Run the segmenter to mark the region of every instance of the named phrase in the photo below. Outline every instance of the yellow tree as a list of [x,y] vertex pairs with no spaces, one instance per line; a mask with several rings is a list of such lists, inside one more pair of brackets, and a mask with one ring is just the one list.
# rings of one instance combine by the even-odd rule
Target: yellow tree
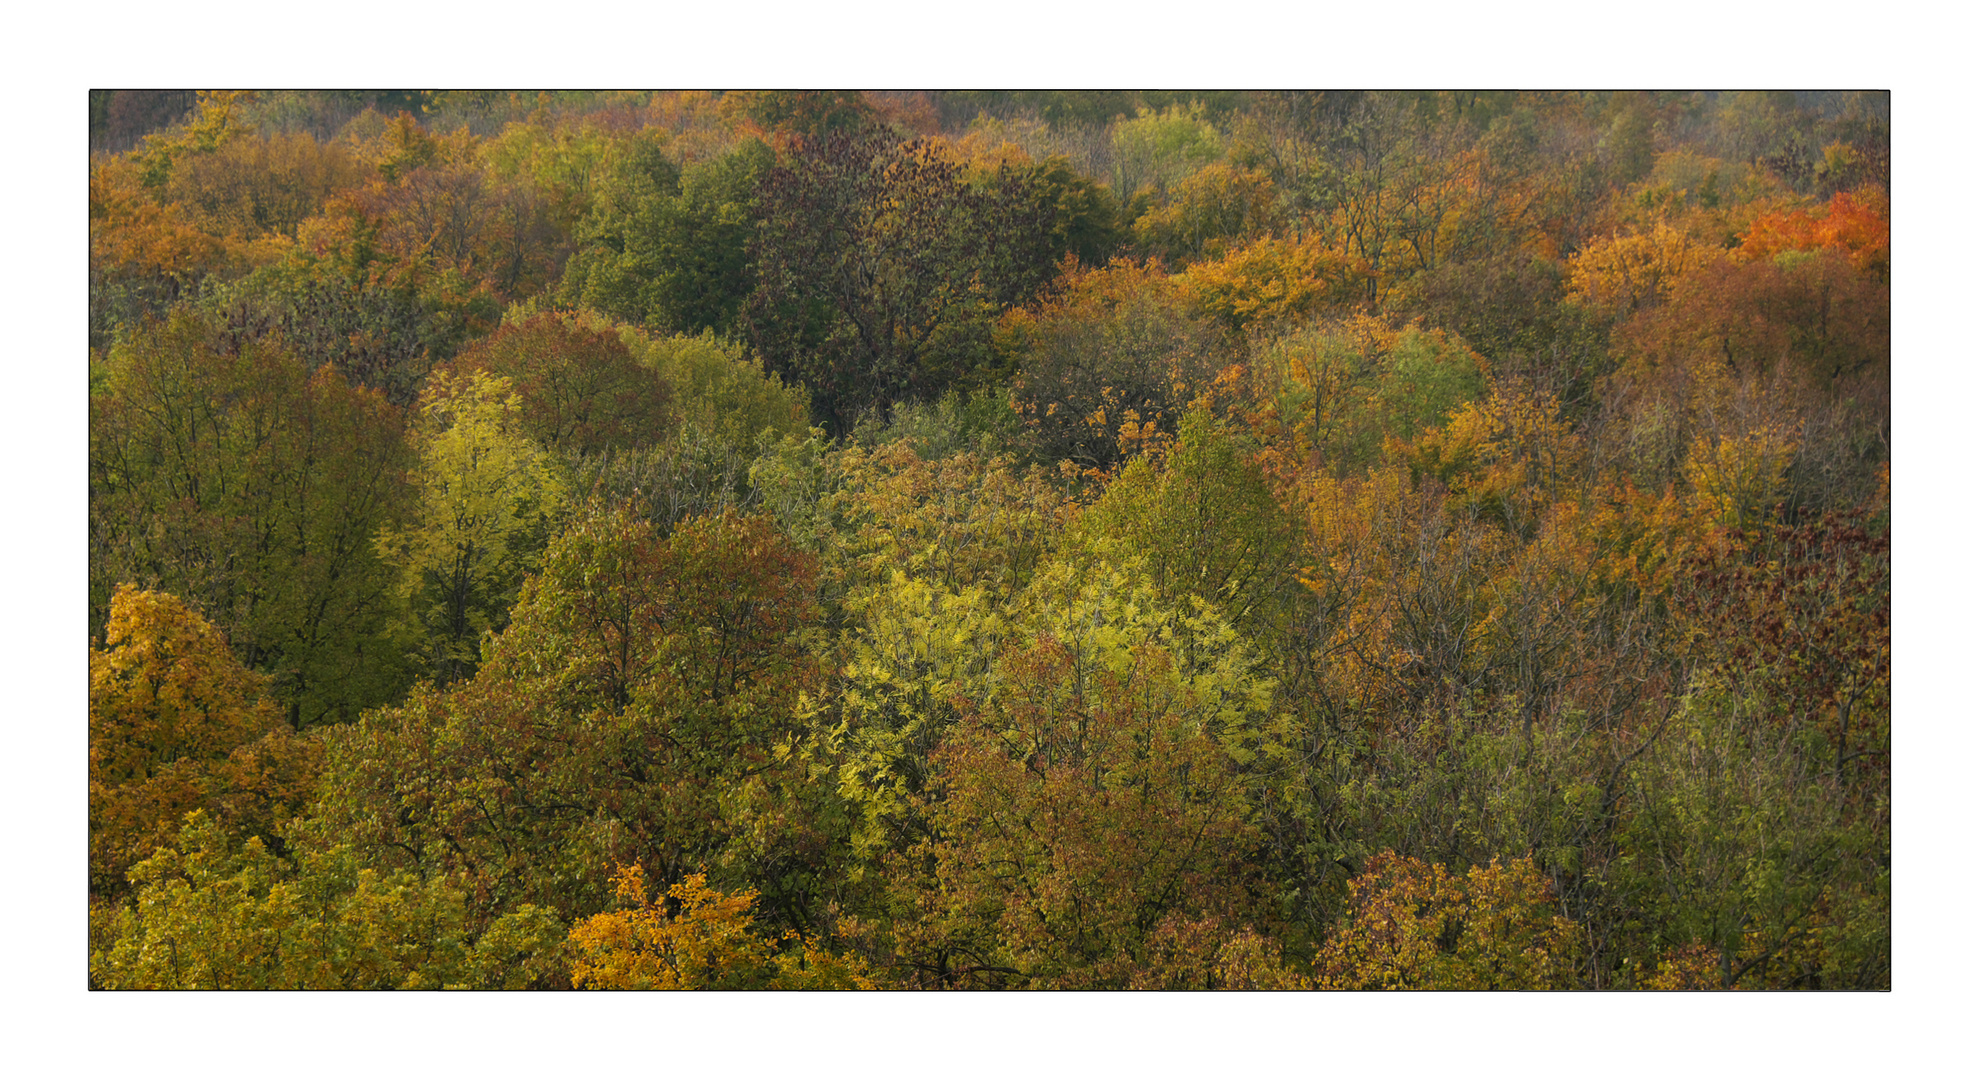
[[1166,606],[1134,565],[1123,568],[1095,559],[1079,566],[1063,561],[1040,571],[1023,602],[1022,631],[1005,639],[989,689],[970,699],[930,757],[928,784],[911,801],[927,824],[922,842],[885,858],[893,948],[918,985],[1118,988],[1271,982],[1284,974],[1246,923],[1266,914],[1252,903],[1250,854],[1261,842],[1246,790],[1287,757],[1288,720],[1271,714],[1271,681],[1255,676],[1251,649],[1210,607],[1194,597]]
[[598,914],[574,926],[567,940],[574,953],[571,967],[573,988],[657,990],[694,989],[872,989],[875,985],[863,960],[835,955],[793,930],[771,939],[755,928],[755,889],[729,893],[708,887],[704,874],[691,875],[649,902],[643,869],[637,863],[622,867],[612,880],[620,910]]
[[1340,301],[1351,286],[1349,263],[1316,233],[1301,239],[1267,236],[1233,249],[1219,258],[1207,258],[1191,266],[1177,278],[1182,293],[1191,303],[1236,333],[1301,323],[1330,301]]
[[1592,243],[1569,260],[1566,286],[1569,297],[1617,317],[1669,300],[1679,280],[1690,271],[1722,256],[1722,252],[1695,240],[1661,221],[1650,229],[1626,235],[1616,235]]
[[296,738],[267,691],[267,679],[243,668],[216,627],[170,594],[144,591],[125,585],[114,594],[103,648],[90,647],[89,762],[90,877],[92,894],[109,897],[122,894],[126,869],[175,837],[183,814],[196,809],[209,810],[217,827],[236,832],[271,833],[273,825],[302,804],[315,775],[320,752],[314,741]]

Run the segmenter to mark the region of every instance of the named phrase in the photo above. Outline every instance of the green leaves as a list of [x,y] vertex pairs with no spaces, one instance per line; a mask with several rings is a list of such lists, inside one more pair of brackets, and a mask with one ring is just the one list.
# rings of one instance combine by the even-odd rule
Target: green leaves
[[137,904],[111,916],[107,947],[90,955],[91,984],[108,989],[307,989],[524,988],[552,973],[563,927],[551,913],[526,905],[504,915],[479,936],[468,931],[462,894],[441,878],[419,879],[407,873],[381,873],[365,865],[353,847],[305,842],[294,864],[272,854],[258,837],[235,847],[205,816],[190,814],[174,848],[163,848],[132,871]]
[[941,148],[927,139],[899,142],[876,128],[856,133],[837,132],[798,142],[789,160],[768,173],[758,196],[765,214],[751,252],[757,271],[756,290],[745,307],[741,324],[772,369],[809,387],[820,419],[836,433],[847,432],[866,410],[904,400],[935,398],[951,384],[969,385],[989,367],[989,324],[1001,308],[1019,299],[1048,269],[1033,263],[1047,224],[1026,208],[1015,187],[1006,197],[972,188]]
[[396,521],[406,504],[408,457],[400,416],[379,394],[353,387],[334,371],[313,366],[275,341],[219,333],[198,317],[183,311],[112,352],[109,393],[93,400],[91,422],[91,625],[106,619],[110,590],[121,581],[171,591],[214,619],[247,665],[273,675],[275,692],[298,727],[350,716],[399,692],[405,684],[390,641],[394,571],[378,556],[373,537]]

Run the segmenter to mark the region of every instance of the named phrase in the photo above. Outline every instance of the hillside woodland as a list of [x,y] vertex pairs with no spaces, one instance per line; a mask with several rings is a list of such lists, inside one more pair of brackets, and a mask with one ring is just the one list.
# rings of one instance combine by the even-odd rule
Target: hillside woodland
[[89,984],[94,987],[1872,989],[1891,985],[1890,298],[1889,96],[1881,93],[91,93],[89,100]]

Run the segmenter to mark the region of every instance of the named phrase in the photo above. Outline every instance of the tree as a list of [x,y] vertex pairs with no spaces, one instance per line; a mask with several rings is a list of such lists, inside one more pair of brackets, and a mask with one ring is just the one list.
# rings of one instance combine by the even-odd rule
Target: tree
[[676,882],[697,871],[764,872],[779,860],[788,879],[769,897],[778,916],[794,923],[805,916],[811,877],[826,845],[804,820],[808,778],[792,754],[800,729],[798,698],[819,676],[804,637],[815,618],[812,560],[788,546],[765,518],[728,513],[683,523],[666,536],[622,506],[579,512],[551,544],[474,676],[442,689],[421,688],[399,706],[375,711],[330,739],[322,815],[385,863],[460,875],[483,914],[535,902],[576,919],[605,909],[612,867],[637,860]]
[[1565,989],[1573,987],[1577,928],[1567,919],[1550,911],[1552,898],[1543,878],[1529,860],[1471,868],[1460,878],[1442,866],[1388,853],[1372,858],[1364,871],[1351,882],[1352,914],[1325,944],[1315,962],[1318,988],[1359,990],[1418,989],[1463,990]]
[[197,315],[183,311],[112,352],[106,388],[91,399],[91,624],[103,626],[112,587],[125,582],[180,595],[215,622],[246,665],[274,676],[274,691],[297,728],[341,718],[388,699],[404,686],[391,624],[395,603],[392,568],[379,557],[373,538],[405,508],[408,458],[401,415],[379,393],[353,387],[334,371],[314,368],[275,337],[263,339],[219,333]]
[[321,758],[316,741],[296,736],[267,692],[267,679],[243,668],[218,630],[174,596],[124,586],[114,593],[102,648],[90,647],[89,777],[90,889],[92,896],[115,898],[126,892],[125,871],[174,838],[186,812],[204,810],[213,824],[231,835],[275,836],[274,827],[307,802]]
[[521,403],[506,378],[473,372],[461,376],[443,372],[426,386],[413,439],[420,462],[412,477],[418,500],[404,529],[387,528],[379,534],[379,548],[403,575],[400,591],[408,598],[421,643],[422,662],[441,685],[472,674],[479,663],[482,637],[504,626],[526,571],[535,566],[564,498],[563,487],[546,454],[522,432]]
[[1328,249],[1317,234],[1299,241],[1267,235],[1242,246],[1235,246],[1220,258],[1206,258],[1193,264],[1179,276],[1181,290],[1197,307],[1237,335],[1299,325],[1318,313],[1327,302],[1339,300],[1350,275],[1342,257]]
[[243,242],[256,241],[269,234],[293,239],[301,222],[320,211],[325,200],[334,193],[359,186],[366,178],[365,171],[342,144],[320,143],[308,134],[297,133],[268,137],[246,133],[230,138],[209,153],[186,155],[176,163],[163,193],[173,202],[186,208],[211,234]]
[[862,93],[849,91],[776,90],[739,92],[725,94],[720,105],[726,114],[745,118],[762,129],[796,136],[817,137],[833,133],[856,131],[874,122],[878,112]]
[[1200,604],[1166,608],[1132,570],[1059,566],[1033,584],[1033,613],[1000,653],[994,687],[969,705],[931,757],[931,785],[916,800],[931,829],[919,843],[886,859],[895,951],[918,985],[1121,988],[1211,981],[1226,947],[1248,947],[1250,850],[1258,839],[1246,800],[1247,773],[1276,759],[1284,732],[1269,713],[1270,684],[1249,674],[1248,652],[1230,629]]
[[789,383],[766,371],[761,360],[750,354],[741,343],[709,334],[657,336],[632,328],[621,328],[621,337],[636,358],[669,388],[670,425],[695,428],[740,450],[753,450],[758,437],[768,431],[776,437],[808,435],[808,399],[801,384]]
[[1855,783],[1888,783],[1891,670],[1889,534],[1870,520],[1871,507],[1865,506],[1798,524],[1755,524],[1747,544],[1709,546],[1693,559],[1691,581],[1677,592],[1678,605],[1712,672],[1762,699],[1771,715],[1786,727],[1819,729],[1832,748],[1832,766],[1840,777],[1852,762]]
[[1569,259],[1566,286],[1569,297],[1618,317],[1667,301],[1680,278],[1723,254],[1660,222],[1646,232],[1613,236],[1589,245]]
[[837,457],[844,484],[823,501],[842,526],[828,571],[844,578],[849,631],[841,640],[839,680],[821,716],[834,722],[832,746],[841,790],[853,814],[852,839],[856,851],[874,853],[915,834],[922,821],[911,801],[924,790],[930,774],[929,755],[960,712],[960,700],[989,693],[997,652],[1010,634],[1023,632],[1016,608],[1059,536],[1059,497],[1040,469],[1020,474],[1001,459],[960,452],[935,462],[919,457],[904,441],[870,452],[851,447]]
[[[595,915],[572,928],[568,941],[577,954],[572,965],[573,988],[636,990],[717,989],[874,989],[873,981],[861,960],[833,955],[795,931],[786,931],[781,940],[766,939],[754,928],[754,889],[728,895],[707,885],[705,875],[693,874],[648,904],[643,869],[637,864],[621,868],[614,878],[615,896],[622,910]],[[668,912],[667,898],[679,907],[677,913]],[[778,948],[795,939],[797,949]]]
[[554,984],[563,927],[551,913],[525,904],[476,932],[468,926],[461,892],[443,878],[379,872],[360,861],[351,845],[304,840],[293,863],[277,856],[256,836],[236,845],[197,811],[189,815],[173,847],[162,848],[132,871],[138,889],[134,906],[116,911],[107,928],[108,945],[90,955],[90,983],[106,989],[515,989]]
[[1866,188],[1855,192],[1837,192],[1818,216],[1805,210],[1775,211],[1755,220],[1736,251],[1739,258],[1748,260],[1772,258],[1785,251],[1804,251],[1827,247],[1843,250],[1855,270],[1888,283],[1890,267],[1889,198],[1878,188]]
[[1144,253],[1179,265],[1200,258],[1214,258],[1272,233],[1278,225],[1278,199],[1268,176],[1261,171],[1236,169],[1221,163],[1206,166],[1176,184],[1166,203],[1145,213],[1132,224],[1137,245]]
[[1200,103],[1171,103],[1165,108],[1138,107],[1133,118],[1118,121],[1111,128],[1113,166],[1112,189],[1124,198],[1149,188],[1157,199],[1166,199],[1169,187],[1223,156],[1222,139]]
[[820,416],[834,432],[845,432],[866,409],[900,400],[933,397],[953,383],[967,384],[987,368],[990,319],[1036,284],[1040,268],[1027,263],[1048,223],[1023,210],[1022,189],[1008,176],[984,192],[966,184],[960,168],[929,140],[899,141],[872,129],[799,140],[787,161],[768,173],[758,196],[765,216],[752,249],[758,284],[743,312],[743,327],[774,372],[805,382]]
[[545,448],[589,454],[609,449],[628,449],[656,441],[664,434],[671,388],[654,372],[640,365],[614,329],[571,313],[543,312],[504,326],[457,357],[452,366],[458,372],[482,371],[507,378],[521,400],[520,421],[530,437]]
[[1072,549],[1143,557],[1151,583],[1166,602],[1181,603],[1191,595],[1214,604],[1241,630],[1255,634],[1285,625],[1288,595],[1297,589],[1292,563],[1292,524],[1235,434],[1221,427],[1206,410],[1194,409],[1183,420],[1176,438],[1158,466],[1146,455],[1131,462],[1073,527]]
[[1227,363],[1236,359],[1216,324],[1190,310],[1177,283],[1155,265],[1116,260],[1102,269],[1066,269],[1049,295],[1036,304],[1009,312],[998,329],[1004,347],[1019,367],[1011,398],[1046,460],[1070,460],[1083,467],[1105,470],[1119,463],[1135,443],[1121,438],[1127,424],[1136,431],[1172,433],[1190,401],[1207,390]]
[[1007,184],[1007,197],[1028,208],[1023,214],[1049,223],[1039,236],[1038,250],[1026,261],[1036,269],[1051,268],[1070,253],[1084,266],[1101,266],[1114,256],[1124,239],[1129,222],[1123,221],[1119,199],[1112,190],[1079,174],[1065,155],[1054,154],[1038,162],[1013,163],[1003,172],[979,166],[974,181],[981,185]]
[[763,143],[751,140],[719,158],[677,170],[655,145],[637,141],[616,174],[604,181],[598,202],[578,228],[579,249],[566,264],[561,294],[568,300],[658,332],[693,334],[707,330],[726,335],[738,329],[738,314],[756,286],[749,251],[758,220],[757,189],[775,158]]
[[1617,826],[1617,846],[1637,857],[1615,861],[1606,888],[1617,896],[1624,928],[1621,952],[1640,964],[1676,949],[1702,944],[1714,962],[1710,985],[1716,988],[1874,989],[1891,985],[1889,790],[1887,776],[1873,757],[1848,774],[1838,772],[1832,732],[1761,694],[1751,694],[1723,675],[1709,673],[1694,682],[1666,733],[1627,762],[1622,802],[1629,808]]

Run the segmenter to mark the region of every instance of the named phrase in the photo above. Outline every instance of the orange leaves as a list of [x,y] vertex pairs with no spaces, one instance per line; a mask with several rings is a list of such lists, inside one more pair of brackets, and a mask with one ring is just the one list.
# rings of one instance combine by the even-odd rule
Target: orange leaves
[[1177,277],[1180,291],[1187,300],[1235,332],[1295,323],[1317,311],[1324,302],[1341,299],[1342,290],[1352,287],[1347,259],[1329,247],[1317,233],[1302,240],[1266,236],[1216,259],[1197,262]]
[[187,213],[175,203],[159,203],[143,188],[136,167],[127,161],[117,160],[91,166],[89,181],[90,260],[92,272],[110,280],[158,277],[185,285],[220,257],[221,242],[199,230]]
[[1756,220],[1742,240],[1736,254],[1743,260],[1768,259],[1787,252],[1834,248],[1846,253],[1853,268],[1887,282],[1890,268],[1890,240],[1889,197],[1879,189],[1870,187],[1853,192],[1837,192],[1826,206],[1813,213],[1802,209],[1769,213]]
[[670,917],[663,901],[647,904],[643,868],[636,864],[622,867],[612,880],[616,898],[630,910],[595,915],[572,928],[568,941],[578,954],[572,965],[573,988],[616,989],[692,989],[741,988],[760,981],[770,958],[769,944],[752,933],[754,889],[731,895],[707,887],[705,875],[696,874],[666,891],[679,907],[679,915]]
[[[573,988],[659,990],[690,989],[873,989],[873,982],[862,961],[832,954],[792,931],[775,940],[759,935],[754,926],[755,889],[727,893],[708,887],[705,874],[693,874],[647,904],[644,870],[638,863],[621,867],[612,882],[622,910],[596,915],[574,926],[567,941],[576,954],[571,966]],[[798,949],[779,951],[779,944],[797,941]]]
[[1623,315],[1668,300],[1680,277],[1720,256],[1718,250],[1698,242],[1661,221],[1647,232],[1615,236],[1592,243],[1570,259],[1566,285],[1569,296],[1610,314]]
[[1552,897],[1544,879],[1530,859],[1472,868],[1459,877],[1440,865],[1387,853],[1371,859],[1365,873],[1351,881],[1352,911],[1348,921],[1325,942],[1316,960],[1317,984],[1322,989],[1417,989],[1472,990],[1563,989],[1572,985],[1578,929],[1569,919],[1551,913]]

